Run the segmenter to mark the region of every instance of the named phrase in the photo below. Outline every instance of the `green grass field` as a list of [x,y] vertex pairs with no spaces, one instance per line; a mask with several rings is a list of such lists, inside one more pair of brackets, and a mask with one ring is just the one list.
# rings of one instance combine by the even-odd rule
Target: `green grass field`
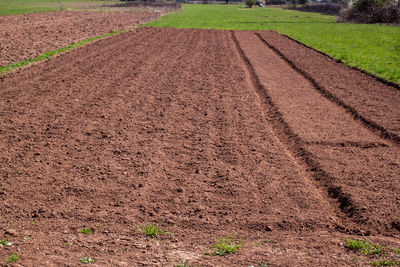
[[101,2],[94,0],[83,0],[85,1],[79,0],[0,0],[0,16],[20,14],[35,13],[45,12],[52,11],[58,11],[75,6],[74,3],[97,2]]
[[181,11],[164,16],[159,20],[146,24],[148,26],[184,28],[222,29],[227,30],[274,30],[290,36],[299,41],[326,53],[342,61],[351,66],[355,66],[394,82],[400,84],[400,27],[393,26],[337,23],[335,16],[328,16],[315,13],[308,13],[276,8],[245,8],[245,6],[231,5],[187,5]]

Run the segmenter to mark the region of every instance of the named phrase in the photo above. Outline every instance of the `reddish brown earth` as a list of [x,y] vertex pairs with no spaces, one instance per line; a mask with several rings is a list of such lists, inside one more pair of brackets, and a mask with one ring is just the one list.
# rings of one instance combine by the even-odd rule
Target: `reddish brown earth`
[[109,12],[77,11],[63,11],[20,15],[0,16],[0,66],[5,66],[9,64],[36,57],[43,53],[78,42],[85,39],[113,31],[123,30],[159,18],[161,12]]
[[319,91],[333,102],[342,107],[350,113],[357,119],[362,121],[367,127],[379,134],[400,144],[400,110],[398,106],[399,100],[399,96],[398,92],[400,89],[399,85],[390,86],[386,86],[374,78],[358,71],[350,68],[322,54],[311,49],[304,49],[304,45],[290,41],[288,42],[287,38],[275,32],[262,32],[260,38],[273,49],[277,50],[287,61],[309,78],[310,78]]
[[[97,266],[173,266],[181,260],[187,260],[195,266],[248,266],[268,262],[273,266],[361,266],[384,258],[364,256],[344,248],[345,238],[366,238],[387,246],[386,258],[400,260],[390,249],[399,248],[400,160],[399,143],[354,117],[353,113],[323,93],[315,82],[320,78],[315,72],[307,75],[284,59],[294,56],[289,50],[279,54],[267,44],[272,40],[283,43],[278,49],[294,44],[288,38],[269,32],[237,32],[205,30],[141,28],[114,37],[101,40],[35,66],[6,75],[0,82],[0,199],[3,204],[0,210],[0,240],[5,238],[15,243],[0,249],[0,263],[4,265],[11,254],[18,253],[22,258],[17,262],[23,266],[78,266],[84,256],[97,258]],[[237,254],[220,257],[204,255],[217,239],[232,234],[242,239],[243,245]],[[164,228],[174,234],[157,239],[146,238],[136,228],[149,222],[163,222]],[[381,83],[380,88],[400,100],[400,92]],[[373,117],[367,118],[389,132],[393,129]],[[327,89],[339,82],[334,74],[323,88]],[[79,232],[83,228],[92,228],[95,233],[88,235]],[[349,93],[342,101],[356,103]],[[385,114],[385,110],[377,106],[374,114]],[[361,75],[354,77],[362,84],[366,78]],[[366,106],[372,96],[365,93]],[[352,109],[363,113],[358,105],[354,105]],[[334,72],[336,65],[325,65]],[[356,86],[346,90],[362,90]],[[321,59],[315,55],[315,65]],[[300,47],[306,54],[309,48]],[[385,105],[394,108],[389,100]]]

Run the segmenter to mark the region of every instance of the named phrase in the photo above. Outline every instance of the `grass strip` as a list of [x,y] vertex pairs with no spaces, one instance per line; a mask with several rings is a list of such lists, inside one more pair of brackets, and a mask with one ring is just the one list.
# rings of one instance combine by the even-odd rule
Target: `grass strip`
[[0,0],[0,16],[14,15],[21,14],[37,13],[55,11],[60,11],[65,9],[76,4],[87,3],[87,4],[94,3],[106,3],[110,1],[88,0]]
[[[128,31],[132,29],[128,29],[129,30],[112,31],[108,33],[94,37],[83,40],[77,43],[71,44],[65,47],[60,48],[52,51],[46,52],[38,56],[38,57],[20,61],[16,63],[12,63],[6,66],[0,66],[0,76],[4,76],[5,74],[9,72],[26,66],[36,62],[48,60],[49,59],[56,55],[67,52],[73,49],[90,43],[96,40],[108,37],[114,36],[123,32],[127,32]],[[131,28],[134,29],[137,27],[133,27],[135,28]]]

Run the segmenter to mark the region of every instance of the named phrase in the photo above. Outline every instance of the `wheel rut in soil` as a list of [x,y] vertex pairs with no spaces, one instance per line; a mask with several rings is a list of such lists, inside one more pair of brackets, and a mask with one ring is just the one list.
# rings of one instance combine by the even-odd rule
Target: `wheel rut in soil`
[[368,118],[359,113],[355,108],[348,104],[347,104],[341,99],[336,96],[328,90],[322,85],[317,82],[309,73],[300,67],[293,61],[282,53],[278,48],[271,44],[263,37],[259,33],[255,33],[261,41],[271,49],[279,56],[285,61],[295,70],[311,82],[315,89],[321,93],[321,95],[325,97],[333,103],[342,108],[347,112],[352,115],[355,121],[359,121],[366,128],[376,134],[380,137],[384,139],[392,142],[397,145],[400,145],[400,136],[396,134],[389,131],[382,126]]
[[[260,97],[266,110],[266,114],[277,136],[280,140],[306,171],[308,179],[312,178],[314,184],[330,201],[332,208],[340,219],[354,232],[365,233],[385,230],[398,231],[395,205],[388,203],[397,203],[398,199],[394,196],[400,191],[397,182],[400,163],[398,143],[386,135],[378,135],[364,124],[356,122],[352,113],[321,93],[313,79],[305,75],[272,48],[268,46],[258,33],[244,32],[232,32],[232,36],[238,50],[250,74],[253,86]],[[375,203],[374,198],[382,199],[384,194],[387,202],[390,207],[383,212]],[[384,192],[378,193],[376,187],[387,183]],[[361,193],[354,189],[355,185],[365,187]],[[384,176],[378,169],[385,170]],[[357,225],[349,224],[349,220]]]
[[[302,142],[301,138],[293,132],[290,126],[284,119],[278,108],[270,97],[266,88],[261,82],[252,64],[241,47],[234,31],[231,31],[232,39],[239,56],[243,62],[247,69],[248,74],[253,87],[257,94],[265,109],[264,114],[273,129],[276,137],[290,156],[295,162],[304,175],[303,178],[310,181],[308,184],[314,187],[318,191],[321,201],[328,203],[332,210],[330,211],[331,215],[337,218],[336,226],[338,230],[345,231],[354,231],[350,229],[346,229],[344,215],[348,214],[348,210],[352,210],[351,201],[347,195],[343,193],[340,189],[332,186],[329,183],[332,179],[319,165],[313,158],[313,157],[305,148],[300,145]],[[340,202],[340,209],[335,208],[337,205],[326,199],[323,195],[327,195],[322,191],[327,190],[330,196]],[[314,181],[320,181],[325,188],[327,189],[320,189],[322,187],[316,185]]]

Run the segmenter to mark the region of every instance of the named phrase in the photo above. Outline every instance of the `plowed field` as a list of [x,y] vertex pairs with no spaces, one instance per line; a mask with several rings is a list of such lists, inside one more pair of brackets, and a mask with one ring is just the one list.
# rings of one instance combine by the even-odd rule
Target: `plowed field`
[[123,30],[159,18],[162,12],[114,12],[72,11],[63,11],[61,12],[54,12],[38,13],[22,15],[0,16],[0,66],[6,66],[11,63],[15,63],[19,61],[34,58],[43,53],[53,50],[99,35],[105,34],[114,31]]
[[[94,257],[98,266],[172,266],[185,259],[196,266],[249,266],[268,261],[273,266],[326,266],[367,265],[372,259],[345,248],[345,237],[366,238],[391,248],[400,248],[400,140],[400,90],[352,69],[274,32],[141,28],[136,30],[98,41],[42,63],[7,75],[0,82],[0,200],[0,235],[14,244],[0,248],[0,261],[5,263],[8,256],[17,252],[22,258],[17,262],[25,266],[78,266],[82,257]],[[221,257],[204,255],[217,239],[232,234],[242,240],[243,246],[238,253]],[[145,237],[136,228],[149,222],[160,223],[171,233],[156,239]],[[88,235],[80,232],[84,228],[91,228],[93,233]]]

